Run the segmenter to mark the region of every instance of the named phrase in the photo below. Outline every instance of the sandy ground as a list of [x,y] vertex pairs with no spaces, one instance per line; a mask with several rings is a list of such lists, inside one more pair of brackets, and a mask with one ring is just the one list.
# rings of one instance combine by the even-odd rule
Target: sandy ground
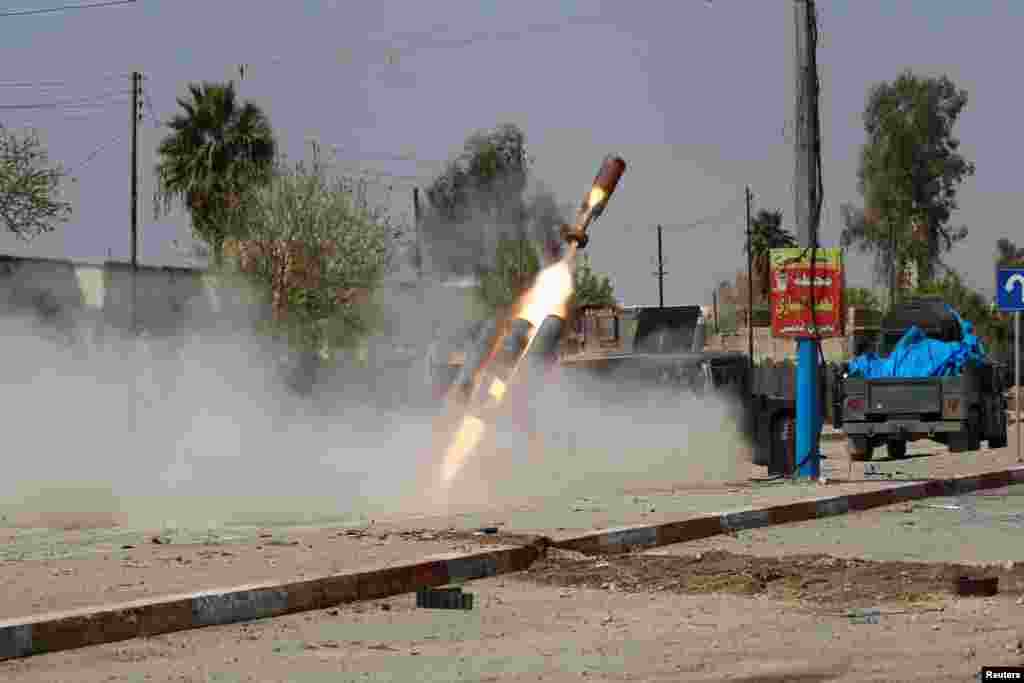
[[[255,581],[299,578],[418,560],[437,553],[471,551],[481,547],[471,531],[498,523],[502,532],[539,533],[558,538],[599,528],[682,519],[692,516],[874,488],[891,480],[885,477],[864,477],[864,465],[847,461],[843,443],[826,442],[823,470],[834,483],[825,486],[777,481],[706,485],[621,486],[619,490],[588,497],[547,498],[512,508],[485,507],[467,514],[381,521],[369,527],[283,525],[271,528],[241,527],[201,530],[145,530],[122,528],[43,529],[0,526],[0,583],[5,599],[0,605],[0,619],[140,598],[233,586]],[[759,530],[678,547],[710,547],[752,553],[754,546],[797,552],[864,552],[870,545],[880,559],[963,561],[959,556],[930,557],[904,552],[910,547],[899,534],[907,518],[891,531],[863,544],[864,529],[893,512],[870,512],[862,515]],[[893,462],[880,456],[872,465],[895,480],[983,471],[1016,463],[1012,448],[955,455],[938,446],[914,445],[909,459]],[[1000,542],[1015,529],[997,526],[966,536],[955,527],[940,529],[949,512],[939,511],[932,548],[966,549],[980,558],[1024,560],[1024,549]],[[819,543],[815,536],[829,529],[830,543]],[[834,531],[852,525],[841,543]],[[750,468],[751,477],[764,477],[763,468]]]
[[410,596],[241,625],[217,627],[54,654],[0,664],[0,678],[7,680],[94,683],[113,681],[287,681],[291,683],[319,683],[351,681],[734,681],[767,683],[837,681],[967,681],[984,665],[1024,665],[1022,609],[1012,596],[969,599],[940,598],[921,603],[883,602],[876,623],[865,623],[838,605],[822,604],[792,596],[692,593],[650,590],[641,584],[626,589],[544,586],[525,574],[520,578],[491,579],[470,584],[479,606],[470,612],[419,610]]
[[443,533],[377,530],[372,533],[357,530],[296,528],[284,533],[260,533],[256,538],[237,541],[212,539],[196,543],[173,542],[170,538],[137,534],[123,535],[117,543],[87,547],[97,553],[66,558],[0,562],[0,588],[5,598],[0,604],[0,619],[75,608],[273,580],[289,580],[415,562],[436,554],[496,548],[464,535]]

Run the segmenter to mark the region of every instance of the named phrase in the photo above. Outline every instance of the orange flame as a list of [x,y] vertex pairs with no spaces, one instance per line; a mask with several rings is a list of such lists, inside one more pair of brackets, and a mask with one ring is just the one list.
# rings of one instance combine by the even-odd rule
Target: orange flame
[[567,316],[567,305],[573,291],[573,279],[568,258],[564,259],[542,270],[534,286],[524,294],[517,307],[516,317],[528,320],[536,331],[546,317],[550,315]]
[[475,449],[483,438],[486,430],[484,422],[475,416],[466,415],[452,443],[447,450],[442,466],[441,478],[444,485],[450,485],[468,457]]
[[[576,252],[576,245],[570,245],[566,257],[541,271],[533,287],[526,292],[515,308],[513,317],[527,320],[533,327],[527,346],[546,317],[556,315],[563,318],[567,317],[567,310],[574,286],[572,270]],[[444,486],[450,485],[468,458],[480,444],[486,432],[486,425],[480,418],[473,415],[466,415],[447,450],[442,464],[441,481]],[[504,400],[507,388],[505,383],[495,377],[488,393],[497,405]]]
[[592,208],[596,206],[607,197],[607,191],[602,187],[594,185],[589,195],[587,204],[588,208]]

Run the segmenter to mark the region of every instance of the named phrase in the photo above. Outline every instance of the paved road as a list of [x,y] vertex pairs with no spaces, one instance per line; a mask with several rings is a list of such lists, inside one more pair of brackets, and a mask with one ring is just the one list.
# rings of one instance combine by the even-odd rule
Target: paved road
[[740,532],[734,537],[722,536],[695,542],[650,550],[657,554],[687,554],[713,549],[767,556],[791,555],[798,553],[823,553],[838,556],[894,561],[953,562],[976,564],[997,564],[1009,561],[1024,563],[1024,544],[1018,542],[1024,535],[1024,484],[1005,489],[952,498],[934,498],[831,518]]

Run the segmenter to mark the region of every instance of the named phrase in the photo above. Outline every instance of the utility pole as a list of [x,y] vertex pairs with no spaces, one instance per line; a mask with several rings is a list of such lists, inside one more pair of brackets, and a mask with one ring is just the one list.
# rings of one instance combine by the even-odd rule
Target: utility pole
[[720,334],[719,318],[718,305],[718,289],[716,284],[716,287],[713,291],[713,307],[714,329],[715,335]]
[[657,229],[658,259],[658,271],[654,274],[658,277],[659,293],[659,308],[664,309],[664,297],[663,282],[665,273],[663,266],[662,233],[662,226],[658,224]]
[[137,289],[136,285],[138,265],[138,126],[141,115],[139,97],[141,85],[141,73],[133,71],[131,77],[132,81],[131,154],[131,245],[130,252],[131,256],[132,310],[132,330],[135,334],[137,327],[137,315],[136,311],[137,295]]
[[[820,136],[818,109],[818,86],[816,56],[817,34],[817,14],[814,0],[794,0],[796,49],[795,62],[796,89],[795,136],[796,158],[794,190],[798,241],[801,246],[810,249],[812,269],[818,245]],[[812,308],[810,319],[812,329],[804,336],[798,339],[798,355],[796,393],[796,467],[798,477],[817,479],[820,475],[820,407],[818,363],[819,347],[816,326],[816,312]],[[813,301],[814,271],[811,275],[811,301]]]
[[745,192],[746,204],[746,226],[747,248],[747,269],[748,291],[747,323],[748,333],[748,354],[750,367],[753,368],[754,364],[754,354],[753,331],[752,317],[753,299],[753,269],[752,236],[751,208],[752,194],[748,185]]
[[422,284],[423,274],[423,247],[421,233],[421,213],[418,187],[413,187],[413,194],[414,224],[416,235],[416,262],[418,278]]

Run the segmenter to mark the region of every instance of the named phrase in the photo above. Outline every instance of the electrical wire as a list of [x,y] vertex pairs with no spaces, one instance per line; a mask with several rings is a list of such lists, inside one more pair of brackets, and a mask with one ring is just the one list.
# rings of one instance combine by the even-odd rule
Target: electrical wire
[[158,128],[167,125],[166,121],[161,120],[156,115],[153,108],[151,98],[144,86],[141,90],[143,101],[145,107],[153,124],[154,128]]
[[[16,81],[0,82],[0,88],[34,88],[45,89],[80,85],[79,81],[59,80],[44,80],[42,81]],[[125,73],[108,73],[94,77],[99,80],[106,81],[126,79],[130,79],[131,74]]]
[[125,134],[120,134],[115,136],[95,149],[88,155],[75,165],[72,168],[69,172],[70,175],[79,171],[85,167],[95,158],[101,153],[113,145],[124,140]]
[[740,197],[732,201],[717,213],[686,224],[662,224],[663,229],[671,229],[676,232],[681,232],[705,225],[711,223],[717,223],[728,217],[736,208],[736,207],[744,198]]
[[96,103],[111,102],[110,98],[130,94],[130,90],[112,91],[88,99],[70,100],[25,104],[0,104],[0,110],[27,110],[73,108]]
[[130,4],[134,4],[138,0],[107,0],[104,2],[91,3],[74,5],[67,5],[48,8],[25,10],[19,10],[0,12],[0,17],[23,16],[44,14],[70,10],[98,8]]

